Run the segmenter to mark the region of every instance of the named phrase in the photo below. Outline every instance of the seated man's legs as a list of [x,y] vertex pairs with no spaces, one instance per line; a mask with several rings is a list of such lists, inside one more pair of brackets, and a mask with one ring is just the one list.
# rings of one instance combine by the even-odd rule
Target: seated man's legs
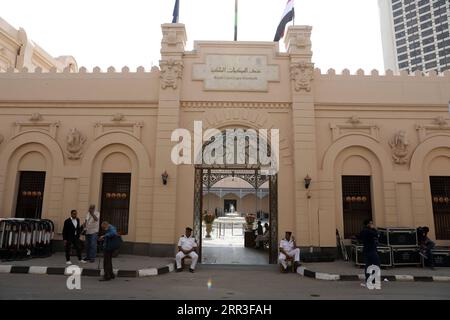
[[287,264],[286,259],[287,258],[285,254],[281,253],[279,255],[279,262],[283,267],[285,269],[287,268]]
[[179,251],[176,255],[176,261],[177,269],[181,269],[182,267],[182,260],[186,255],[181,251]]
[[198,260],[198,254],[196,252],[192,252],[187,256],[190,256],[192,260],[191,264],[190,269],[195,270],[196,265]]
[[428,259],[429,266],[433,267],[434,265],[434,263],[432,255],[432,251],[435,247],[435,243],[432,241],[428,239],[426,243],[425,242],[426,247],[425,252]]
[[292,257],[294,257],[294,262],[300,262],[300,250],[301,249],[297,248],[293,250],[291,250],[288,254]]

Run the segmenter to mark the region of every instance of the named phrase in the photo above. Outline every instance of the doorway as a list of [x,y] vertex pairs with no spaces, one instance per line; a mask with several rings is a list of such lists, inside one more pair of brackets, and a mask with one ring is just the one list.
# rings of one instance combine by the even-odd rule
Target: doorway
[[16,207],[15,217],[22,218],[41,219],[42,212],[42,208],[44,193],[46,172],[32,171],[20,171],[20,179]]
[[226,213],[237,212],[238,208],[237,207],[237,200],[224,199],[224,212]]
[[[277,263],[278,245],[278,233],[277,175],[262,175],[259,169],[221,168],[207,168],[200,166],[195,169],[194,194],[194,235],[199,242],[199,261],[206,264],[233,264],[248,265]],[[262,225],[267,224],[266,240],[260,243],[260,247],[256,250],[255,241],[258,219]],[[203,218],[206,213],[214,216],[214,221],[209,231]],[[250,229],[246,220],[249,215],[255,219]]]

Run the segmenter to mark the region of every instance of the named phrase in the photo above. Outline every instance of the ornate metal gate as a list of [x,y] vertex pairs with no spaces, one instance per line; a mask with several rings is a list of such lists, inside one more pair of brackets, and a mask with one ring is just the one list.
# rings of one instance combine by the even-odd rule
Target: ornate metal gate
[[18,218],[32,218],[39,219],[41,218],[43,197],[44,195],[45,180],[46,172],[22,171],[20,173],[20,177],[19,188],[17,198],[16,212],[15,216]]
[[273,264],[277,264],[278,248],[278,184],[277,175],[273,175],[269,176],[260,174],[259,169],[229,168],[206,168],[202,166],[195,167],[194,190],[194,237],[198,240],[200,249],[199,252],[199,261],[201,261],[202,249],[201,251],[202,239],[202,224],[203,202],[203,189],[205,185],[208,189],[213,185],[224,178],[231,177],[240,178],[248,182],[257,189],[268,180],[269,182],[269,197],[270,219],[270,243],[269,262]]

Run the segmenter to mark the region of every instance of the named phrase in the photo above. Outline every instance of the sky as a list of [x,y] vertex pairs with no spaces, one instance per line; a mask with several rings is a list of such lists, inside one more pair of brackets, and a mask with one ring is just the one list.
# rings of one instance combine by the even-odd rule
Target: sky
[[[90,71],[97,65],[103,70],[113,65],[117,70],[127,65],[132,70],[140,66],[150,69],[152,65],[157,65],[160,58],[161,24],[171,22],[173,8],[175,0],[0,0],[0,16],[15,28],[22,27],[27,31],[28,37],[53,56],[70,55],[75,57],[79,67],[84,66]],[[360,68],[368,72],[373,69],[384,70],[378,6],[376,0],[295,0],[296,25],[309,25],[313,27],[312,38],[315,66],[325,71],[332,67],[339,72],[346,68],[353,72]],[[180,22],[186,25],[188,39],[187,50],[192,50],[194,40],[233,40],[234,30],[234,0],[181,0]],[[239,0],[239,22],[238,41],[272,41],[287,0]],[[280,51],[285,51],[283,39],[280,43]]]

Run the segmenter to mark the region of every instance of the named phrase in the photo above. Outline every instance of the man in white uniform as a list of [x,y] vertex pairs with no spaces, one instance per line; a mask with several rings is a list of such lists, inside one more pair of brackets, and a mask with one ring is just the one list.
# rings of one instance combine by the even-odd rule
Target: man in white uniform
[[296,270],[297,268],[300,264],[300,249],[296,247],[296,245],[294,237],[292,236],[292,232],[287,231],[285,235],[285,239],[280,240],[280,246],[279,263],[283,266],[284,270],[283,272],[287,272],[287,257],[293,258],[294,260],[294,269]]
[[178,248],[179,252],[176,255],[177,272],[182,272],[182,259],[187,256],[191,257],[192,261],[189,271],[193,274],[198,260],[198,254],[196,253],[197,247],[197,243],[195,238],[191,236],[192,232],[191,228],[187,227],[185,235],[181,236],[178,243]]

